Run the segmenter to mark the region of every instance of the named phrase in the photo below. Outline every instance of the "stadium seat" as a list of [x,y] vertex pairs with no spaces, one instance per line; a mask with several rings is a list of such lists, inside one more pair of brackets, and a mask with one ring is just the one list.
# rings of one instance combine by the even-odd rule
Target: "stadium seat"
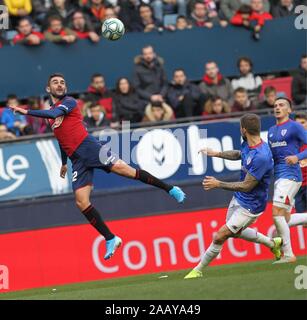
[[263,80],[262,91],[261,89],[260,97],[263,97],[264,95],[264,91],[266,87],[271,86],[275,87],[277,91],[277,95],[280,96],[285,96],[291,99],[292,99],[291,92],[292,77],[282,77],[278,78]]
[[15,36],[17,33],[15,30],[8,30],[6,33],[6,38],[8,41],[12,41]]
[[171,25],[176,25],[177,14],[169,14],[165,15],[163,19],[163,23],[164,27]]

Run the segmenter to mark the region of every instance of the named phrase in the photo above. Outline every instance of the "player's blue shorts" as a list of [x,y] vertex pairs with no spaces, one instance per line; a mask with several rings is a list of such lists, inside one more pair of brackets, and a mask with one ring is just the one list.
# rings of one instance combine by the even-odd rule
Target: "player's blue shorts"
[[74,191],[78,189],[87,185],[91,185],[93,181],[93,173],[95,168],[105,170],[108,174],[111,168],[115,162],[119,159],[118,155],[114,153],[105,145],[94,137],[89,134],[69,159],[72,161],[72,187]]

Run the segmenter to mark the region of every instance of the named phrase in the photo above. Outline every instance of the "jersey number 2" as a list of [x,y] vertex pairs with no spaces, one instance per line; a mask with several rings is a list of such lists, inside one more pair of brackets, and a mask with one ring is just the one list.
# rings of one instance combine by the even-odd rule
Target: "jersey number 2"
[[72,175],[72,180],[74,183],[77,179],[78,172],[76,171],[74,171]]

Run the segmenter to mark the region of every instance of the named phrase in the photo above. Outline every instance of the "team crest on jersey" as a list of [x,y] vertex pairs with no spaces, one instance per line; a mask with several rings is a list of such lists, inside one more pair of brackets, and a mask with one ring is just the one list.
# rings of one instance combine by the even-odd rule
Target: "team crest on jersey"
[[57,117],[54,122],[51,128],[52,128],[53,131],[54,129],[59,127],[62,123],[64,119],[64,116],[59,116],[61,117]]
[[252,157],[248,157],[246,162],[248,166],[250,164],[252,159],[250,158]]
[[284,136],[286,135],[287,131],[287,129],[283,129],[282,131],[281,129],[281,135]]

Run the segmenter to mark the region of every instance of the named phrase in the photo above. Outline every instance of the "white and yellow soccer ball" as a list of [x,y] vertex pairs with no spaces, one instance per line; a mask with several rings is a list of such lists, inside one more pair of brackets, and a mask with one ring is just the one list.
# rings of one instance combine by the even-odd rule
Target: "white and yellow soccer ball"
[[102,36],[107,39],[113,41],[118,40],[123,36],[125,32],[125,28],[124,25],[121,20],[120,20],[116,18],[111,18],[104,20],[104,21],[102,25]]

